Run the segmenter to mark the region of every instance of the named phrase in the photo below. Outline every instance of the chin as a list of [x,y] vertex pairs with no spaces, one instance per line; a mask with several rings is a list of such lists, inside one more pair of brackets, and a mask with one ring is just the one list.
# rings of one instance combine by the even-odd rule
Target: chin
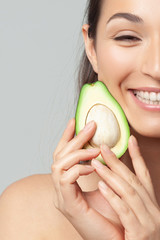
[[150,125],[152,126],[146,126],[144,123],[143,126],[137,126],[139,127],[133,126],[130,125],[131,129],[131,134],[132,134],[138,137],[138,135],[145,136],[143,137],[156,138],[160,138],[160,125],[158,126]]

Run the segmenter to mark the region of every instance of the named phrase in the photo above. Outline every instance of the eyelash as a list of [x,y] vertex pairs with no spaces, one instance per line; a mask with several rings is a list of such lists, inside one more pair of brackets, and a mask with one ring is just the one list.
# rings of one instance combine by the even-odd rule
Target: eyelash
[[122,41],[133,42],[140,41],[142,40],[134,36],[130,35],[121,35],[123,36],[115,37],[114,40],[118,41]]

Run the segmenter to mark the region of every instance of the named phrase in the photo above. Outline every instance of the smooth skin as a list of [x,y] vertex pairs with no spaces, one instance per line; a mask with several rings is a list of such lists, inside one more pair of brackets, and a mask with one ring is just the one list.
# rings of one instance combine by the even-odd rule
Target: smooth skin
[[[71,137],[75,129],[68,129],[67,128],[54,156],[55,162],[52,167],[54,184],[56,189],[57,197],[55,201],[56,207],[60,210],[79,232],[83,239],[92,240],[102,239],[107,240],[120,240],[124,239],[129,240],[139,239],[151,239],[158,240],[160,236],[160,210],[155,195],[150,175],[142,156],[141,156],[137,142],[135,137],[131,136],[129,140],[129,151],[132,161],[135,173],[131,172],[127,166],[117,159],[107,146],[102,145],[100,150],[107,167],[95,159],[92,160],[92,167],[85,165],[78,165],[79,161],[89,160],[83,157],[83,152],[88,150],[81,150],[81,146],[85,144],[85,140],[93,130],[95,126],[92,121],[90,124],[85,126],[89,129],[84,129],[76,138],[72,139]],[[88,193],[82,191],[76,181],[82,175],[91,173],[94,169],[103,181],[100,181],[98,186],[100,191],[89,193],[89,199],[88,197]],[[97,199],[102,197],[99,195],[102,194],[105,200],[109,203],[116,215],[113,214],[114,218],[107,216],[107,212],[103,211],[102,213]],[[97,206],[90,204],[90,197],[95,198],[95,194],[96,192]],[[73,119],[69,124],[69,128],[70,128],[73,123]],[[99,149],[95,149],[92,151],[97,151],[97,155],[99,153]],[[86,138],[84,137],[87,132]]]
[[[122,107],[130,123],[132,135],[129,140],[128,150],[119,161],[106,145],[90,151],[83,149],[84,144],[91,139],[96,130],[96,124],[91,121],[75,138],[75,119],[70,120],[56,149],[53,156],[52,174],[32,176],[11,185],[2,195],[0,199],[0,239],[5,240],[10,239],[14,240],[27,239],[40,240],[44,239],[87,240],[160,240],[160,189],[159,185],[160,179],[159,175],[160,169],[160,111],[155,111],[143,108],[134,101],[130,93],[130,89],[147,88],[152,88],[160,90],[160,26],[159,14],[160,10],[160,0],[104,0],[97,30],[96,42],[88,37],[88,25],[84,25],[82,29],[87,55],[95,71],[98,75],[98,79],[104,82]],[[120,17],[109,20],[116,12],[125,12],[134,14],[144,21],[137,22]],[[95,160],[100,152],[103,156],[106,166]],[[85,163],[80,165],[78,161],[82,161]]]

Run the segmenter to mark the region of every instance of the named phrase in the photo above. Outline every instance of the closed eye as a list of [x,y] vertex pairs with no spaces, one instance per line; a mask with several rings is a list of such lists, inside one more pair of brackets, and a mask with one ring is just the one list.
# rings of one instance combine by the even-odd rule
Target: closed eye
[[130,35],[121,35],[123,36],[118,36],[114,38],[114,40],[119,41],[125,41],[130,42],[141,41],[141,39],[137,37]]

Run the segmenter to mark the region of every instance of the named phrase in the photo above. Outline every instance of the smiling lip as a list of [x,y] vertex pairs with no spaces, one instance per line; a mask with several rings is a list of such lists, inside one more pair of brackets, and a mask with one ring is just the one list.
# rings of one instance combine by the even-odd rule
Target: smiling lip
[[141,87],[139,88],[134,89],[130,89],[131,91],[135,90],[140,91],[153,92],[159,93],[160,92],[160,88],[148,87]]
[[160,92],[160,88],[154,88],[142,87],[144,88],[129,89],[129,91],[131,95],[132,98],[136,104],[137,105],[143,109],[149,111],[159,112],[160,110],[160,103],[159,105],[149,104],[145,103],[141,101],[135,96],[133,92],[134,90],[139,91],[154,92],[158,93]]

